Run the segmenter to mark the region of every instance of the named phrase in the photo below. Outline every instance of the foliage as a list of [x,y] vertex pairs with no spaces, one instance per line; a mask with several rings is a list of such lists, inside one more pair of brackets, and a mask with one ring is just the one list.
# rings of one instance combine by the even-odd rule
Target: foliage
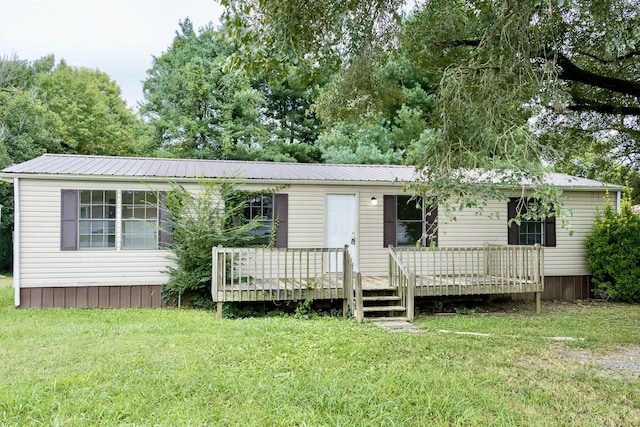
[[136,155],[142,153],[144,139],[135,137],[143,135],[140,129],[142,124],[132,111],[127,108],[125,102],[121,97],[120,88],[104,73],[98,70],[70,67],[62,60],[56,67],[49,71],[38,74],[37,83],[39,96],[48,111],[56,115],[59,120],[60,142],[63,152],[76,154],[115,155]]
[[636,303],[640,302],[640,215],[632,213],[630,189],[627,189],[621,203],[621,210],[618,214],[612,205],[611,201],[607,199],[603,213],[598,213],[591,235],[586,240],[586,258],[587,264],[593,275],[593,281],[602,292],[616,300]]
[[280,74],[286,74],[291,65],[305,64],[314,67],[320,64],[330,70],[336,70],[344,58],[354,55],[362,49],[369,49],[373,46],[384,47],[393,43],[388,37],[389,29],[395,27],[398,16],[395,10],[404,2],[397,0],[373,0],[317,1],[310,5],[307,1],[297,0],[277,0],[273,1],[249,0],[234,1],[222,0],[222,4],[226,9],[221,19],[228,41],[234,44],[235,50],[229,61],[232,66],[245,68],[251,71],[268,69]]
[[264,95],[265,103],[262,113],[265,126],[270,133],[271,141],[279,141],[283,149],[287,146],[313,146],[322,128],[321,122],[312,105],[315,101],[321,88],[325,85],[328,77],[321,68],[310,68],[299,65],[290,67],[285,77],[279,78],[266,70],[256,75],[251,73],[251,83],[254,88]]
[[[413,425],[420,426],[479,425],[535,425],[628,426],[640,424],[640,411],[637,404],[640,384],[630,373],[621,379],[608,377],[594,365],[567,357],[575,345],[581,346],[579,355],[602,354],[621,347],[632,348],[640,344],[638,325],[639,306],[600,304],[587,306],[544,303],[542,317],[511,311],[499,315],[433,316],[416,319],[416,324],[429,332],[424,334],[390,333],[376,326],[337,318],[296,319],[291,317],[252,318],[216,321],[208,311],[160,309],[98,310],[14,310],[12,288],[0,290],[0,354],[7,363],[0,364],[0,425],[214,425],[239,426],[290,425]],[[485,332],[494,336],[484,337],[443,334],[437,330]],[[586,337],[578,343],[557,343],[545,338],[561,336]]]
[[320,156],[313,146],[320,128],[320,123],[310,105],[324,77],[320,72],[300,66],[291,66],[282,78],[275,78],[268,72],[256,72],[248,75],[225,66],[234,49],[221,34],[211,26],[195,31],[190,21],[185,19],[167,51],[155,58],[144,84],[145,101],[140,112],[147,118],[155,136],[156,154],[191,158],[292,161],[318,161]]
[[369,163],[392,164],[411,163],[420,148],[419,142],[423,133],[430,134],[433,130],[429,128],[425,118],[434,106],[434,100],[431,90],[430,79],[406,58],[382,55],[378,58],[360,58],[341,72],[336,74],[331,82],[323,91],[317,101],[317,107],[320,115],[329,126],[319,137],[317,144],[322,153],[323,160],[330,163]]
[[[422,3],[366,0],[324,2],[321,8],[312,10],[298,2],[267,2],[244,0],[224,2],[228,38],[237,46],[232,63],[256,64],[261,68],[278,68],[293,61],[328,61],[340,65],[339,76],[323,95],[329,102],[318,101],[319,111],[327,117],[338,118],[375,111],[375,104],[394,100],[394,92],[379,84],[375,71],[387,54],[404,59],[434,81],[435,109],[424,111],[426,129],[411,157],[412,163],[424,170],[424,185],[442,204],[476,189],[475,199],[486,198],[485,187],[514,186],[526,181],[538,188],[547,165],[570,161],[586,148],[607,139],[606,155],[638,171],[638,133],[640,129],[640,88],[637,83],[640,37],[640,2],[561,0],[518,2],[434,0]],[[477,169],[476,182],[484,177],[483,185],[470,187],[463,181],[449,178],[469,169]],[[493,176],[486,171],[499,171]]]
[[174,265],[168,268],[170,278],[164,289],[165,298],[175,300],[184,298],[193,305],[211,307],[212,261],[212,249],[217,246],[232,247],[243,247],[251,244],[255,238],[250,232],[260,225],[260,216],[248,221],[243,220],[245,207],[247,203],[247,193],[238,191],[230,181],[203,181],[200,184],[198,192],[194,194],[178,184],[173,184],[172,189],[167,195],[167,208],[169,213],[172,236],[171,248]]
[[180,29],[168,50],[153,60],[153,64],[143,85],[145,100],[140,109],[153,129],[158,151],[166,151],[176,157],[216,159],[255,159],[257,149],[268,139],[268,134],[260,122],[260,110],[264,104],[264,96],[252,88],[247,77],[238,72],[224,70],[226,59],[230,53],[229,47],[215,38],[215,31],[209,26],[197,33],[188,19],[180,23]]
[[591,141],[587,143],[577,138],[576,145],[582,143],[582,150],[575,149],[576,153],[571,154],[567,153],[561,160],[556,163],[555,168],[557,171],[566,173],[575,176],[598,180],[608,183],[622,185],[626,185],[633,191],[632,196],[633,203],[640,203],[640,171],[634,164],[627,161],[620,161],[619,156],[614,148],[615,142],[608,138],[601,138],[596,141]]
[[325,162],[330,163],[375,164],[401,164],[404,151],[398,147],[393,139],[391,130],[386,126],[384,120],[367,124],[360,124],[342,121],[335,124],[332,129],[320,135],[317,144],[322,154],[322,158]]
[[[70,67],[63,60],[57,64],[53,54],[32,62],[21,60],[17,58],[0,58],[0,169],[10,164],[22,162],[46,153],[100,154],[109,155],[130,155],[141,154],[147,143],[144,125],[126,106],[120,95],[120,89],[107,75],[97,70]],[[2,183],[0,187],[0,202],[3,206],[0,233],[0,272],[10,268],[12,255],[13,197],[10,185]]]

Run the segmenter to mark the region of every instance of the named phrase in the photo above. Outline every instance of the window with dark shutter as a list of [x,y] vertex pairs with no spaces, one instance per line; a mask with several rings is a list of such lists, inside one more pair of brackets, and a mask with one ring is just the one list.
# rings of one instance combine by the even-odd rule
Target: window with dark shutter
[[[60,248],[64,251],[84,249],[90,250],[101,249],[153,249],[170,247],[171,241],[171,225],[166,207],[166,192],[106,190],[78,190],[62,189],[61,194],[61,214]],[[120,245],[116,246],[117,236],[119,233]],[[120,216],[115,215],[120,209]]]
[[514,220],[519,215],[527,214],[530,203],[536,203],[535,199],[525,201],[521,198],[510,198],[508,202],[508,245],[529,245],[540,244],[543,246],[552,247],[556,247],[556,231],[555,216],[548,217],[543,220],[529,219],[521,219],[519,226]]
[[438,211],[436,202],[426,203],[423,199],[410,196],[400,195],[385,195],[383,198],[383,243],[384,247],[393,246],[414,246],[417,244],[421,246],[428,246],[433,243],[437,244],[437,219]]

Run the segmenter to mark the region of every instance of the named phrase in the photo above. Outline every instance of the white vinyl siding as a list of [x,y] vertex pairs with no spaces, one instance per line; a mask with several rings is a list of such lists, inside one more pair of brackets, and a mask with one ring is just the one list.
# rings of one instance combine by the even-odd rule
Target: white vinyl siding
[[[87,286],[92,285],[159,285],[165,283],[169,252],[164,250],[108,251],[60,251],[60,190],[66,188],[108,190],[170,190],[169,186],[161,183],[146,184],[141,182],[123,181],[47,180],[22,178],[20,182],[21,216],[20,233],[21,245],[21,287]],[[293,184],[277,191],[288,194],[288,248],[322,248],[325,244],[326,210],[326,194],[356,194],[356,212],[359,219],[356,224],[356,239],[358,270],[364,275],[387,275],[388,251],[383,246],[383,195],[404,195],[401,184],[379,185],[345,185]],[[570,238],[568,230],[563,229],[559,219],[557,223],[557,247],[545,249],[545,275],[588,275],[584,260],[584,239],[591,229],[595,216],[595,206],[603,204],[603,192],[587,192],[567,191],[566,208],[573,209],[573,216],[570,220],[574,235]],[[482,246],[487,242],[507,245],[507,201],[489,203],[483,215],[477,215],[471,210],[457,214],[457,221],[449,221],[439,212],[438,246]],[[197,191],[199,185],[191,183],[186,186],[189,191]],[[240,187],[255,190],[270,187],[253,185]],[[378,204],[373,206],[370,202],[372,195],[377,198]]]
[[[164,250],[108,251],[100,250],[60,251],[60,227],[61,189],[70,188],[105,190],[116,190],[124,188],[148,191],[150,186],[142,183],[114,182],[44,180],[21,179],[20,184],[21,211],[20,222],[21,253],[20,260],[21,276],[20,287],[43,287],[131,285],[162,285],[167,279],[165,272],[169,263],[168,256],[169,252]],[[168,190],[166,185],[158,184],[158,190]]]

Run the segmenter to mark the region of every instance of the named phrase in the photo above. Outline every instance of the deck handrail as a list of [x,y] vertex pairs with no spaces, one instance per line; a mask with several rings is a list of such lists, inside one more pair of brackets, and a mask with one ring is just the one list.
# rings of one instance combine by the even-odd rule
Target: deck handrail
[[393,246],[388,246],[389,262],[389,283],[392,288],[397,288],[399,296],[404,307],[405,306],[407,318],[412,321],[414,317],[414,301],[416,281],[416,277],[415,272],[410,271],[403,263],[399,256],[395,253]]
[[[466,294],[535,292],[538,311],[540,295],[544,288],[544,255],[542,246],[486,244],[484,246],[464,247],[397,247],[389,249],[390,257],[390,281],[397,286],[392,280],[392,274],[402,274],[406,276],[412,273],[419,278],[421,283],[429,282],[446,284],[446,293],[440,293],[433,288],[431,295],[455,295]],[[398,264],[397,270],[392,270],[392,262]],[[491,289],[487,289],[490,282]]]

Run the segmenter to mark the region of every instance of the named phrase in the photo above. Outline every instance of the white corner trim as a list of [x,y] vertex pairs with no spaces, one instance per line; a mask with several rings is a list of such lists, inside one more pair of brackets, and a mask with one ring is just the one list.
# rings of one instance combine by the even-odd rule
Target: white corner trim
[[14,220],[13,243],[13,275],[14,297],[14,303],[16,307],[19,307],[21,302],[20,299],[20,182],[18,177],[15,177],[13,181],[14,187]]

